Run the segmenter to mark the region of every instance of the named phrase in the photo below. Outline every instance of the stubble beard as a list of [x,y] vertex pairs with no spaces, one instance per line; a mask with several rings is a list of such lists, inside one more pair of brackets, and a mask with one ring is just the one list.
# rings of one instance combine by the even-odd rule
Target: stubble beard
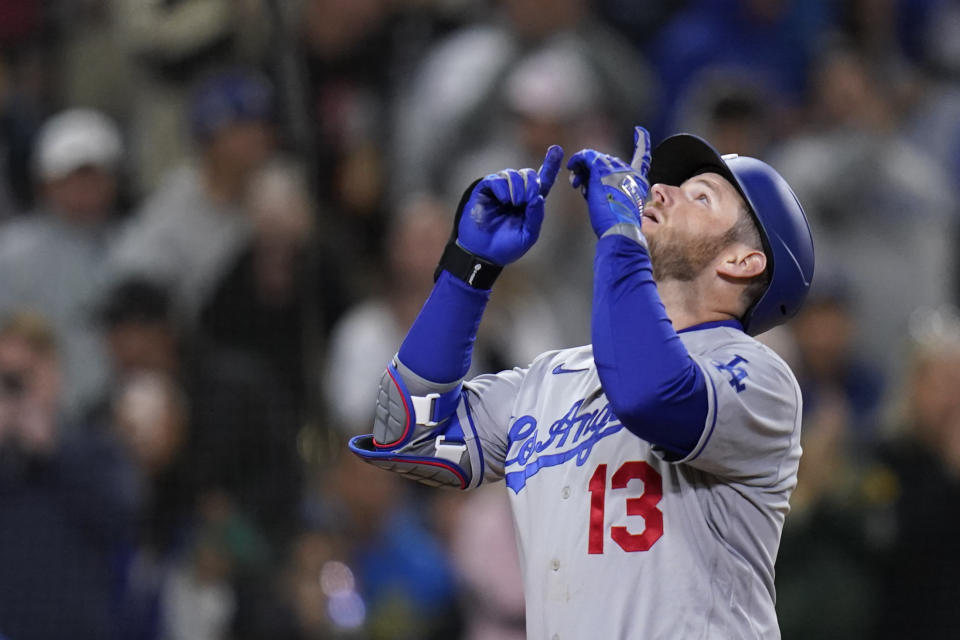
[[729,243],[729,239],[723,234],[707,237],[694,237],[682,236],[671,229],[659,229],[656,235],[648,239],[648,248],[651,260],[654,279],[659,282],[670,280],[685,282],[693,281],[712,263]]

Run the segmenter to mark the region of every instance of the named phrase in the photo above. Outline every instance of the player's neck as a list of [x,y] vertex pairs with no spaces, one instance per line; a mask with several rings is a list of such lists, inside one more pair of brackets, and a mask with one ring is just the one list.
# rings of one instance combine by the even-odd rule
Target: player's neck
[[697,280],[689,281],[666,280],[657,284],[660,297],[675,330],[679,331],[689,327],[708,322],[734,319],[735,314],[725,309],[729,308],[720,292],[714,287]]

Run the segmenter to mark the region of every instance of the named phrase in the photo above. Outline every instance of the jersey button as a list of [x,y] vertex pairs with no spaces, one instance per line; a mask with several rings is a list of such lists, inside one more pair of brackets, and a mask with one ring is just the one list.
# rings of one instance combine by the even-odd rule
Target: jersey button
[[561,492],[561,495],[563,499],[568,499],[570,495],[571,491],[569,486],[564,486]]
[[559,640],[559,634],[554,633],[550,640]]
[[554,572],[558,571],[560,567],[560,562],[558,559],[554,558],[551,562],[551,567]]

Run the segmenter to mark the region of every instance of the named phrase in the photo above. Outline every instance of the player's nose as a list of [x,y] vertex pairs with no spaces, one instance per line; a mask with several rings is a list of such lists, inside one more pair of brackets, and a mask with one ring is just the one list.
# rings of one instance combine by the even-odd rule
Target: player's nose
[[679,188],[661,183],[656,183],[650,187],[649,198],[655,203],[659,203],[660,205],[667,206],[672,203],[676,196],[675,192]]

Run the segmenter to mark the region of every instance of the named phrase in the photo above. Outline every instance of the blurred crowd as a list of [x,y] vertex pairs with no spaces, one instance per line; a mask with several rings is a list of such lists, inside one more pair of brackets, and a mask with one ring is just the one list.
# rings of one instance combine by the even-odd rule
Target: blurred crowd
[[[792,364],[804,391],[804,455],[777,566],[778,607],[784,638],[959,637],[960,561],[960,283],[955,257],[960,179],[960,0],[0,0],[0,639],[9,640],[506,639],[523,638],[523,596],[506,493],[499,485],[468,494],[426,490],[344,456],[346,438],[370,429],[378,378],[425,299],[462,190],[475,178],[504,167],[537,166],[549,143],[627,153],[634,123],[647,125],[655,142],[678,130],[704,135],[722,151],[765,158],[781,170],[805,205],[817,243],[817,271],[809,303],[795,321],[761,337]],[[550,196],[542,238],[526,258],[503,273],[483,323],[473,364],[475,374],[525,364],[542,350],[588,343],[593,241],[578,193],[559,187]]]

